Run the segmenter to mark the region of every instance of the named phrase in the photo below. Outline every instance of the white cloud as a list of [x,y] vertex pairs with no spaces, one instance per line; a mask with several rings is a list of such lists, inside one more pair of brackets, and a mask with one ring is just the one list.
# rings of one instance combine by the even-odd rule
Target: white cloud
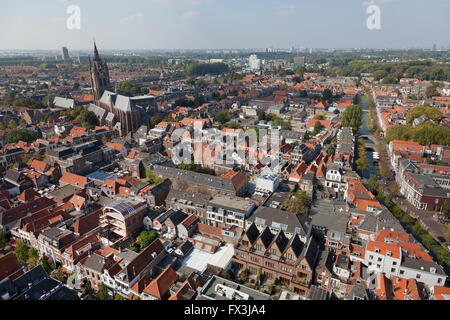
[[197,11],[191,10],[193,11],[188,11],[183,13],[181,16],[182,19],[185,20],[191,20],[197,17],[198,15],[199,17],[199,12]]
[[144,15],[141,13],[136,13],[127,16],[121,19],[120,22],[121,24],[128,25],[136,22],[141,20],[142,19]]

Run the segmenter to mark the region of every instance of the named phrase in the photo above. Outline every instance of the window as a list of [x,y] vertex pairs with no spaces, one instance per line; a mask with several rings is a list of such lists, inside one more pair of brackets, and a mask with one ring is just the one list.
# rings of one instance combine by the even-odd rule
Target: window
[[404,270],[400,270],[400,275],[403,275],[404,274]]
[[382,260],[382,258],[380,256],[378,259],[378,262],[381,262]]
[[397,265],[397,262],[395,261],[393,261],[392,265]]
[[397,271],[396,270],[395,268],[391,268],[391,272],[393,273]]
[[416,276],[416,279],[420,279],[421,277],[420,273],[419,275],[418,273]]
[[373,259],[373,255],[370,255],[369,258],[371,261]]

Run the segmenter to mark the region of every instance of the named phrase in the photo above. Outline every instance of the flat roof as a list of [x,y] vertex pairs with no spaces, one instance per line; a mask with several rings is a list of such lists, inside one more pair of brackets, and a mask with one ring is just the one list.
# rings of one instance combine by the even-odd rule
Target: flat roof
[[216,291],[216,286],[219,285],[226,287],[248,296],[248,300],[269,300],[271,299],[270,295],[266,294],[254,289],[244,286],[232,281],[213,275],[208,281],[203,288],[201,292],[201,297],[205,298],[209,300],[232,300]]
[[241,198],[223,195],[216,195],[209,201],[208,205],[209,205],[228,208],[231,210],[238,210],[242,211],[246,213],[247,212],[251,209],[254,204],[252,201],[243,199]]

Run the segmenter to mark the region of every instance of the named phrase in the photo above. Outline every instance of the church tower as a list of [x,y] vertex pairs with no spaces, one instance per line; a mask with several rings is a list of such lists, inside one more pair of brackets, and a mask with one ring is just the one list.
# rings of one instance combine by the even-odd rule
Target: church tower
[[94,97],[95,103],[98,103],[104,92],[106,90],[110,88],[110,84],[109,71],[106,62],[102,61],[99,55],[95,42],[94,43],[94,59],[89,61],[89,65],[91,85]]

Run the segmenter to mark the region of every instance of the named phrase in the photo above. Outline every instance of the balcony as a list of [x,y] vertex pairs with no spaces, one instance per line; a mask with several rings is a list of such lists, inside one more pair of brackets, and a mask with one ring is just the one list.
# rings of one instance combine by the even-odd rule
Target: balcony
[[309,281],[307,276],[295,276],[292,278],[292,282],[295,283],[307,286],[307,284],[308,286],[310,281]]

